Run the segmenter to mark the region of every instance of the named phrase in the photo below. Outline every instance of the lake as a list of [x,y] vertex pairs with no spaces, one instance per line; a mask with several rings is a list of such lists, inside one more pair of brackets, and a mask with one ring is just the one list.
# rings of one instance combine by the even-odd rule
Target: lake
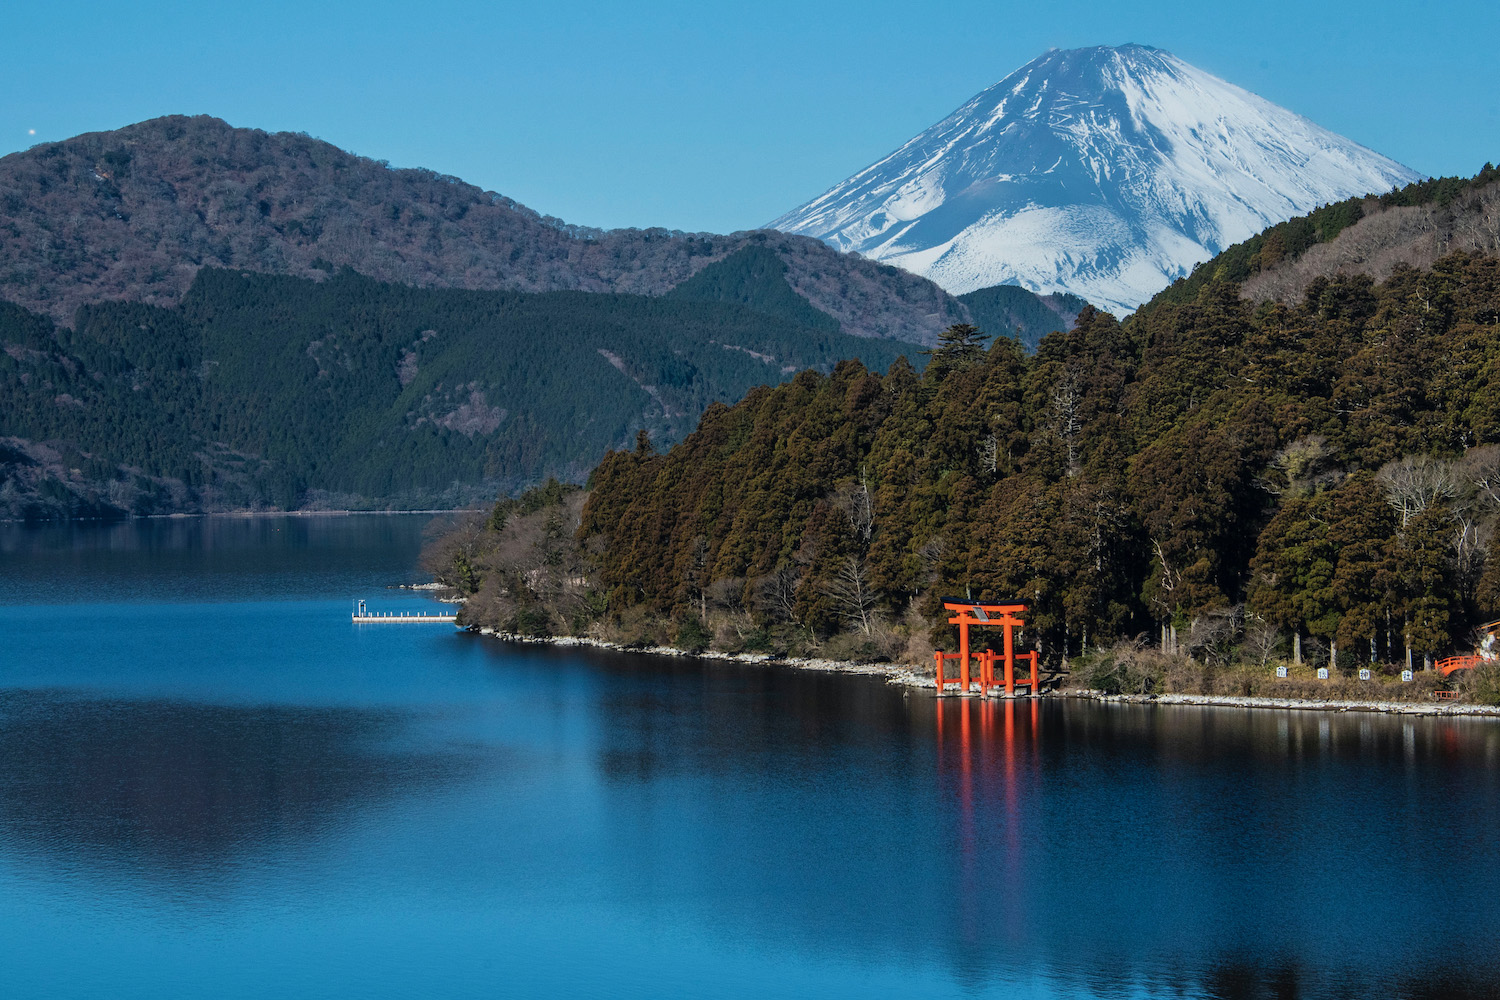
[[352,600],[382,611],[435,611],[433,601],[391,585],[421,580],[415,564],[427,516],[194,518],[42,528],[0,524],[0,996],[17,997],[1489,997],[1500,995],[1500,723],[1490,720],[1044,702],[939,701],[879,680],[706,660],[505,643],[440,625],[351,625]]

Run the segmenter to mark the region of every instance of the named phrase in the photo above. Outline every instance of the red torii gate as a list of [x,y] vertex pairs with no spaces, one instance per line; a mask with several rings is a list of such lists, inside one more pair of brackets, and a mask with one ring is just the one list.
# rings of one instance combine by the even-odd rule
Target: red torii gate
[[[1036,651],[1019,654],[1014,651],[1014,632],[1026,625],[1022,617],[1028,606],[1023,602],[993,604],[950,598],[943,601],[944,608],[957,614],[948,621],[959,626],[960,644],[958,653],[935,652],[937,693],[942,695],[947,683],[959,683],[962,695],[971,693],[969,626],[1000,626],[1004,630],[1003,653],[999,656],[987,648],[977,655],[980,668],[980,693],[985,694],[998,685],[995,676],[996,659],[1002,659],[1004,664],[1003,683],[1007,697],[1013,697],[1015,686],[1015,660],[1030,660],[1029,690],[1032,696],[1039,694],[1038,655]],[[943,667],[945,658],[960,660],[960,676],[955,680],[945,679]]]

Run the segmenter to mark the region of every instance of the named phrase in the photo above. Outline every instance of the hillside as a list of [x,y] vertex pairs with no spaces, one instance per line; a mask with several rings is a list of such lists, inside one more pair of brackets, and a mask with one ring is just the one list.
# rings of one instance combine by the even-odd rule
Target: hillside
[[425,287],[535,291],[570,290],[655,295],[674,287],[705,265],[750,244],[767,247],[786,263],[790,285],[852,334],[932,342],[943,327],[966,318],[960,305],[935,285],[898,269],[836,252],[815,240],[776,233],[686,234],[656,229],[606,231],[570,226],[455,178],[419,169],[394,169],[301,134],[234,128],[216,118],[173,116],[39,146],[0,159],[0,297],[68,324],[79,306],[118,299],[169,307],[179,303],[201,267],[222,267],[318,279],[329,270],[346,267],[379,280]]
[[[71,328],[13,305],[0,306],[0,517],[100,516],[274,507],[423,507],[460,505],[551,476],[581,480],[607,449],[627,446],[642,428],[665,447],[689,432],[710,402],[739,400],[750,388],[856,356],[880,370],[905,353],[918,361],[917,345],[842,334],[836,322],[787,290],[763,312],[739,302],[569,291],[538,293],[422,289],[375,281],[346,269],[315,280],[203,267],[176,307],[110,301],[80,308]],[[705,284],[731,288],[739,269],[715,282],[716,264],[701,272]]]
[[1008,282],[1040,293],[1068,292],[1118,312],[1128,312],[1203,260],[1271,225],[1331,201],[1385,190],[1420,178],[1418,173],[1158,49],[1139,45],[1049,51],[987,89],[887,156],[768,224],[772,228],[809,235],[930,278],[954,294]]
[[1400,266],[1425,269],[1450,252],[1500,254],[1500,170],[1487,163],[1473,178],[1443,177],[1417,182],[1379,196],[1358,197],[1332,203],[1269,228],[1225,250],[1158,293],[1142,311],[1160,304],[1190,302],[1215,282],[1236,282],[1251,300],[1296,304],[1316,278],[1360,274],[1384,281]]
[[0,159],[0,294],[4,356],[0,361],[0,516],[87,516],[278,507],[453,506],[553,476],[579,480],[607,449],[627,444],[641,428],[662,446],[680,440],[711,401],[735,401],[752,387],[856,357],[880,369],[971,317],[1029,342],[1072,321],[1082,304],[1008,288],[977,293],[968,306],[926,280],[801,237],[759,231],[725,236],[646,230],[601,231],[570,226],[453,178],[356,157],[305,135],[238,129],[209,117],[170,117],[45,145]]

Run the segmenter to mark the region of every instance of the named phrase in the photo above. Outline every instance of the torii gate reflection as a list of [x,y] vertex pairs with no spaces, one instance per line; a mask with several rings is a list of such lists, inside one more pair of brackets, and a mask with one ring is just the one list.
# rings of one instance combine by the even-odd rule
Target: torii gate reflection
[[[935,703],[939,782],[956,792],[959,826],[959,879],[960,925],[965,945],[980,948],[993,940],[986,928],[996,928],[979,910],[984,901],[1002,904],[998,923],[1012,945],[1026,945],[1026,850],[1029,834],[1022,811],[1022,784],[1036,784],[1040,763],[1041,701],[1031,698],[1025,708],[1014,700],[939,700]],[[994,833],[1002,834],[1006,892],[994,895],[985,874],[996,860]],[[975,783],[984,806],[978,812],[991,822],[978,826]],[[1001,832],[992,827],[994,819],[1001,820]]]
[[956,779],[959,831],[961,921],[967,944],[981,945],[982,915],[977,911],[981,898],[995,898],[982,887],[981,870],[994,856],[980,842],[984,832],[976,828],[975,775],[977,761],[980,794],[998,788],[1003,826],[1005,885],[1012,889],[1000,898],[1004,909],[1001,923],[1016,944],[1024,939],[1026,907],[1023,895],[1026,843],[1020,786],[1029,776],[1035,779],[1039,763],[1040,700],[1031,698],[1025,709],[1014,700],[936,701],[935,725],[938,775]]

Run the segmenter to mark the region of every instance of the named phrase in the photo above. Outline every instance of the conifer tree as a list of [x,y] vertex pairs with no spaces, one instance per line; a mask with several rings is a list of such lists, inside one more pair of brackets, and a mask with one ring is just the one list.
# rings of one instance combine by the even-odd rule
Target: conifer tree
[[939,334],[937,346],[921,353],[932,356],[931,365],[943,371],[960,368],[979,360],[984,356],[984,342],[990,338],[978,328],[969,323],[958,323],[950,326]]

